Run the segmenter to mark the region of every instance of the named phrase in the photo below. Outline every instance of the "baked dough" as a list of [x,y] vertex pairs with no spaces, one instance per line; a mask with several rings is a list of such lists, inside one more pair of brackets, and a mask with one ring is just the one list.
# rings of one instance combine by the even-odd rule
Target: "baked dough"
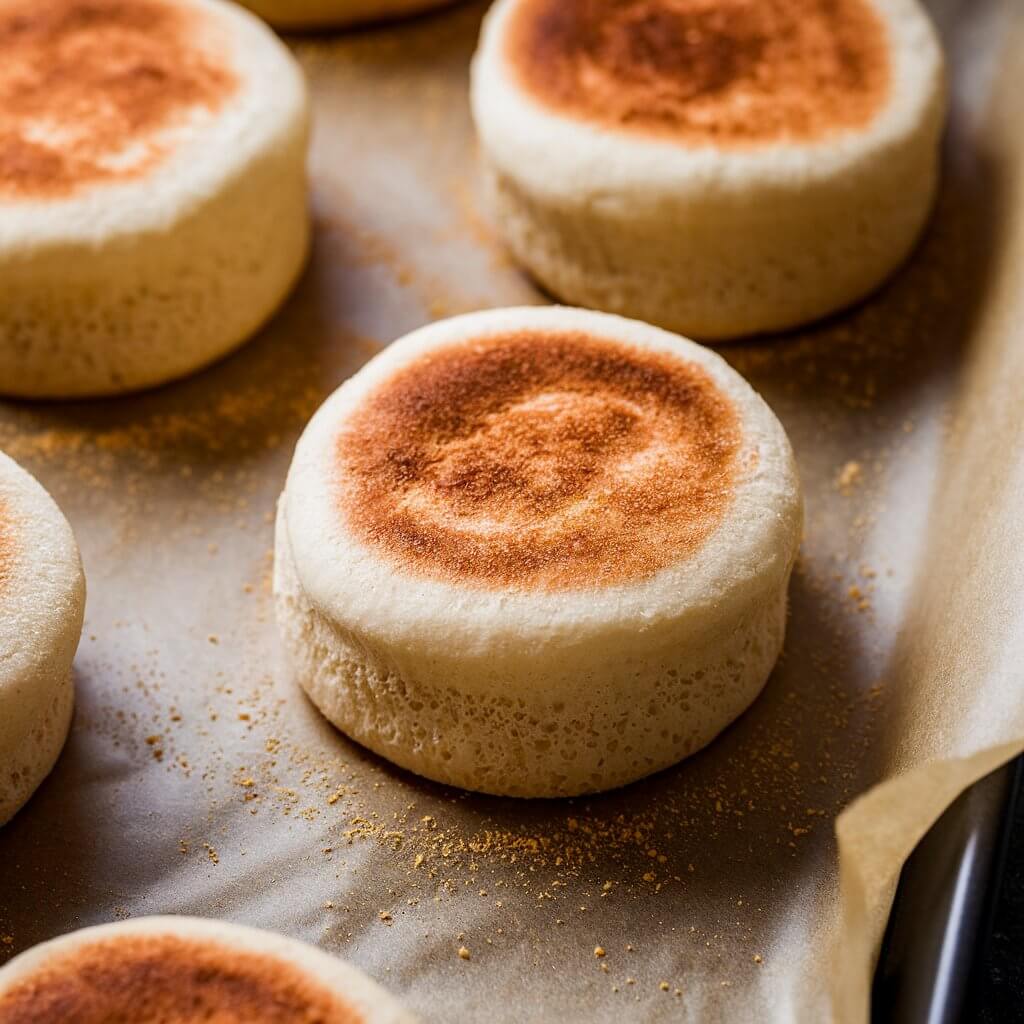
[[0,827],[25,804],[52,768],[64,744],[72,716],[74,697],[71,668],[81,634],[85,600],[85,582],[77,545],[68,522],[49,495],[32,476],[0,452]]
[[415,1024],[390,995],[354,967],[307,944],[267,932],[224,922],[184,917],[151,917],[79,930],[28,950],[0,969],[0,1019],[6,1024],[34,1024],[41,1021],[65,1021],[86,1024],[129,1020],[136,1024],[292,1024],[299,1021],[339,1024]]
[[234,348],[261,326],[289,292],[305,260],[309,233],[306,183],[307,95],[299,67],[279,40],[256,17],[223,0],[0,0],[0,346],[0,393],[32,397],[66,397],[108,394],[151,386],[194,371]]
[[412,15],[451,4],[455,0],[242,0],[246,5],[274,26],[283,29],[304,29],[330,27],[340,27]]
[[721,339],[791,327],[845,307],[874,289],[905,259],[924,225],[935,194],[945,97],[942,54],[933,27],[913,0],[499,0],[487,15],[472,71],[472,106],[480,142],[487,203],[514,256],[543,286],[566,301],[636,317],[703,339]]
[[274,586],[278,619],[297,679],[325,716],[348,735],[396,764],[441,782],[499,795],[562,796],[613,788],[666,767],[705,745],[755,700],[777,658],[784,635],[787,584],[801,533],[802,501],[791,449],[780,423],[745,381],[711,351],[646,324],[582,310],[531,307],[470,314],[432,324],[394,343],[336,391],[313,417],[297,447],[278,513]]

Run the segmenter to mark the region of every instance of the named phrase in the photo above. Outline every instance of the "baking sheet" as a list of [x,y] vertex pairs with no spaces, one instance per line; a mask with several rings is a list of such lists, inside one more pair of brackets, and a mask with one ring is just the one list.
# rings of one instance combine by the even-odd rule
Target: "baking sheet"
[[1024,762],[1019,757],[974,783],[953,802],[914,850],[901,871],[875,973],[871,1001],[874,1024],[961,1024],[970,1012],[993,1020],[998,1016],[983,978],[989,971],[987,948],[1000,934],[994,918],[1008,879],[1003,879]]
[[722,349],[768,399],[791,434],[807,492],[807,531],[792,590],[786,654],[757,705],[707,751],[647,781],[599,798],[526,803],[464,794],[419,780],[362,751],[327,726],[286,677],[269,595],[274,505],[299,431],[323,398],[386,342],[432,318],[482,307],[544,300],[505,258],[478,209],[466,71],[484,4],[470,4],[392,28],[294,41],[316,97],[311,196],[316,226],[313,260],[295,296],[255,342],[203,375],[145,396],[85,405],[0,403],[0,446],[37,475],[67,511],[81,544],[90,588],[86,627],[76,666],[78,708],[70,741],[52,777],[0,836],[0,960],[70,928],[162,911],[216,916],[278,930],[350,958],[430,1020],[866,1021],[872,964],[901,862],[958,791],[1021,748],[1024,735],[1024,553],[1021,383],[1024,379],[1024,224],[1021,201],[1024,16],[1011,0],[948,0],[932,5],[952,54],[954,103],[943,190],[932,226],[907,268],[858,309],[802,332]]

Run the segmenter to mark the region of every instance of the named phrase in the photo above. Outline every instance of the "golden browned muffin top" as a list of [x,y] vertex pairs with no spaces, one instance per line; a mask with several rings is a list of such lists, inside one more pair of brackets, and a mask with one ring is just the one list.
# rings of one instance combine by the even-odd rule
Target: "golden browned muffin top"
[[0,194],[31,197],[68,195],[83,185],[135,177],[148,171],[166,155],[156,135],[197,109],[217,110],[238,84],[226,60],[215,57],[208,45],[200,45],[200,14],[188,7],[159,0],[0,0]]
[[0,1023],[7,1024],[37,1024],[41,1021],[73,1021],[77,1024],[336,1024],[360,1024],[364,1015],[296,965],[275,956],[234,948],[225,942],[171,935],[133,935],[95,941],[56,955],[0,995]]
[[396,372],[364,398],[343,425],[337,441],[338,497],[345,520],[358,536],[399,565],[419,575],[495,588],[564,589],[604,585],[645,577],[695,550],[714,530],[730,503],[741,434],[736,408],[702,367],[668,353],[648,350],[575,331],[524,330],[456,344],[427,353]]
[[867,123],[883,103],[889,86],[889,64],[885,26],[866,0],[520,0],[510,15],[505,54],[522,86],[539,102],[565,114],[612,128],[697,143],[744,145],[782,140],[812,140]]

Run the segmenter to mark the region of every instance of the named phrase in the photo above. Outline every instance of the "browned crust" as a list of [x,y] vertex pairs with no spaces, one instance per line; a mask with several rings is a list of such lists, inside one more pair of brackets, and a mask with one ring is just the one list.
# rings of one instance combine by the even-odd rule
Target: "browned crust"
[[510,15],[504,53],[521,85],[539,102],[570,116],[628,132],[736,146],[782,140],[809,141],[865,125],[882,106],[889,88],[890,73],[886,27],[866,0],[521,0]]
[[41,1021],[73,1021],[77,1024],[189,1024],[214,1021],[218,1024],[361,1024],[362,1014],[296,965],[271,955],[240,950],[224,942],[167,935],[133,935],[98,940],[56,955],[0,996],[0,1020],[5,1024],[37,1024]]
[[432,351],[396,373],[364,399],[340,431],[336,444],[339,509],[354,533],[401,567],[422,576],[492,588],[568,589],[598,586],[646,577],[696,550],[718,525],[731,501],[740,435],[737,411],[703,368],[679,358],[572,331],[545,332],[523,330]]
[[197,44],[199,15],[193,10],[159,0],[0,0],[0,194],[31,197],[68,195],[83,185],[136,177],[151,169],[166,155],[153,134],[174,125],[187,111],[202,108],[215,112],[238,85],[228,64]]

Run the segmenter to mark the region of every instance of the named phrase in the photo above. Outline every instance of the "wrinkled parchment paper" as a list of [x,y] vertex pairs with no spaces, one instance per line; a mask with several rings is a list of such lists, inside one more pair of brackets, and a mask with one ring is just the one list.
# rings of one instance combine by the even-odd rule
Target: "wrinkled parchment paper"
[[1024,13],[1010,0],[942,0],[933,6],[951,54],[954,99],[944,185],[932,226],[907,268],[865,305],[806,331],[722,350],[770,401],[790,432],[807,487],[808,527],[796,576],[786,654],[757,705],[706,752],[645,782],[595,799],[523,803],[450,791],[396,770],[337,735],[289,682],[279,652],[269,593],[273,510],[299,430],[323,398],[385,343],[429,319],[481,307],[544,300],[503,256],[478,209],[466,73],[483,5],[471,4],[392,28],[293,41],[311,79],[317,111],[312,170],[316,245],[297,294],[255,342],[203,375],[144,396],[87,405],[0,403],[0,446],[37,474],[66,510],[81,542],[89,583],[88,621],[76,665],[78,708],[70,741],[51,779],[0,836],[0,959],[74,927],[163,911],[221,917],[285,932],[352,959],[429,1020],[864,1022],[874,957],[901,861],[957,792],[1019,750],[1024,731],[1020,665],[1024,664],[1024,407],[1024,132]]

